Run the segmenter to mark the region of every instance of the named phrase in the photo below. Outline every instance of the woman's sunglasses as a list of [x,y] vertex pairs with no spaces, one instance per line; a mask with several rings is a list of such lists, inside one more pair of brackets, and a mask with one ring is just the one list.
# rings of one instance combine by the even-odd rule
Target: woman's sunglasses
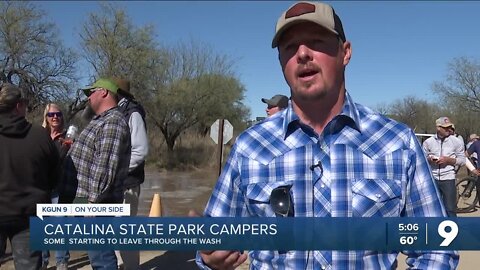
[[49,112],[45,115],[47,115],[47,117],[49,117],[53,118],[55,116],[59,118],[63,116],[62,112]]
[[293,217],[294,215],[294,211],[290,193],[290,187],[288,186],[282,186],[276,188],[272,190],[270,197],[270,204],[273,210],[277,216],[289,217]]

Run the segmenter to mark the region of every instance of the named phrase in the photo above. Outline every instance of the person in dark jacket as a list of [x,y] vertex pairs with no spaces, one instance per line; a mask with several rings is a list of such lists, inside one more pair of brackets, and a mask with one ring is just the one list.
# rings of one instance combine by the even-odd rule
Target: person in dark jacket
[[31,269],[39,269],[41,265],[41,251],[31,251],[29,245],[29,217],[36,215],[36,203],[50,203],[52,190],[58,182],[58,175],[57,170],[59,163],[59,154],[47,131],[41,126],[33,125],[26,120],[25,116],[28,103],[19,87],[8,83],[2,83],[0,90],[0,213],[0,237],[9,239],[11,244],[15,268],[24,270]]
[[[64,115],[59,105],[54,103],[48,103],[45,107],[42,126],[48,131],[59,153],[60,159],[60,164],[62,164],[64,159],[71,144],[65,140],[66,135]],[[56,270],[67,270],[70,254],[68,250],[55,250],[56,266]],[[42,269],[47,269],[49,263],[50,253],[47,249],[42,254]],[[58,188],[55,188],[52,193],[52,197],[51,199],[52,203],[58,203],[59,199]],[[58,172],[61,176],[61,167]]]

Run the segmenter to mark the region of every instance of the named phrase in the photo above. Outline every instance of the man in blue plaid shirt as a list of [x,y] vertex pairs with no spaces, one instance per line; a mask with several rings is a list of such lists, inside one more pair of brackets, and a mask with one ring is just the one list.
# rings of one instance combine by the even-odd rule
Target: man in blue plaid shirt
[[[331,6],[322,3],[300,2],[290,7],[278,20],[272,46],[278,49],[279,59],[285,78],[291,89],[291,101],[288,108],[243,132],[237,139],[205,210],[205,216],[218,217],[275,217],[276,213],[270,203],[271,193],[279,188],[287,191],[293,206],[293,211],[287,215],[299,217],[445,217],[446,213],[435,187],[425,155],[413,132],[405,125],[385,117],[364,106],[354,103],[345,88],[344,70],[351,58],[351,44],[346,39],[340,19]],[[362,250],[354,251],[278,251],[249,251],[251,269],[395,269],[398,252],[386,252]],[[458,253],[453,251],[403,251],[408,257],[406,261],[409,267],[416,269],[455,269],[458,263]],[[247,255],[237,251],[199,251],[197,255],[197,264],[203,269],[234,269],[247,259]]]

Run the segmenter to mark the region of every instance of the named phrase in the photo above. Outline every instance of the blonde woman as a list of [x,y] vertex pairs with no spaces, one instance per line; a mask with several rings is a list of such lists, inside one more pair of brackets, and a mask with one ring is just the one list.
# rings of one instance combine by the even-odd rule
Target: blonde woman
[[[63,143],[65,138],[66,131],[65,130],[65,123],[63,113],[59,105],[54,103],[50,103],[46,105],[43,116],[43,122],[42,126],[47,129],[56,147],[59,152],[60,157],[60,161],[62,162],[69,148],[69,145]],[[59,250],[55,252],[56,262],[56,269],[60,270],[67,269],[69,259],[70,255],[68,250]],[[49,261],[50,253],[48,250],[42,252],[42,269],[47,269]],[[58,203],[59,196],[57,188],[52,193],[52,203]],[[60,178],[60,182],[62,181]]]
[[64,122],[63,113],[58,105],[54,103],[50,103],[46,105],[44,112],[43,122],[42,126],[48,130],[52,139],[52,140],[56,141],[60,139],[63,139],[64,135]]

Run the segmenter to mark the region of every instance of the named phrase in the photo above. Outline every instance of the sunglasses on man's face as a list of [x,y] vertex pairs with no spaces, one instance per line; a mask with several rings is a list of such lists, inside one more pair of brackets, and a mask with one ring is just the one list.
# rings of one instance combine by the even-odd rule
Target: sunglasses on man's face
[[47,117],[51,117],[51,118],[55,117],[55,116],[59,118],[63,116],[64,115],[60,112],[48,112],[47,115]]
[[95,92],[101,90],[101,88],[97,88],[93,89],[87,90],[86,89],[85,94],[88,98],[89,97]]

